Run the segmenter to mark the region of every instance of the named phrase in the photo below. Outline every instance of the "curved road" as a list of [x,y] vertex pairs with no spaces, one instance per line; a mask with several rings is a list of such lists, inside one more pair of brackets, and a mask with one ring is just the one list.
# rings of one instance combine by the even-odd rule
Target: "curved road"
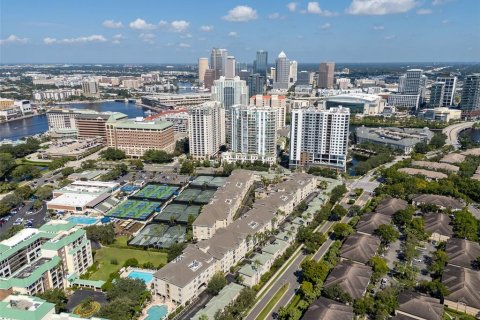
[[443,133],[447,135],[447,137],[446,144],[451,145],[452,145],[456,148],[458,148],[459,144],[458,140],[458,136],[460,132],[468,128],[471,128],[475,122],[463,122],[461,123],[455,124],[447,127],[442,130]]

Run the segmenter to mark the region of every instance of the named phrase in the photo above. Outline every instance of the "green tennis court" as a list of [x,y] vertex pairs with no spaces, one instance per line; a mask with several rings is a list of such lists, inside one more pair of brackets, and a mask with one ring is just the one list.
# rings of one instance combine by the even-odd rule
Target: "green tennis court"
[[106,216],[117,218],[126,219],[145,220],[152,215],[155,211],[159,210],[161,204],[157,202],[144,201],[138,200],[133,200],[129,199],[119,204],[119,205],[107,212]]
[[189,216],[193,216],[195,219],[199,214],[201,206],[197,205],[190,205],[178,203],[172,203],[165,207],[154,219],[154,221],[162,222],[167,223],[171,223],[174,221],[175,223],[186,224],[188,223]]
[[175,186],[165,185],[149,184],[143,188],[132,197],[137,198],[148,199],[153,200],[164,201],[168,200],[171,196],[177,192],[179,188]]
[[167,248],[174,243],[180,243],[184,241],[186,232],[186,227],[181,225],[171,226],[164,224],[149,224],[142,230],[129,242],[129,245],[153,247],[158,248]]
[[203,190],[198,188],[188,188],[184,190],[183,190],[180,195],[175,198],[175,202],[189,203],[198,204],[207,204],[213,196],[216,190],[211,189],[207,189]]

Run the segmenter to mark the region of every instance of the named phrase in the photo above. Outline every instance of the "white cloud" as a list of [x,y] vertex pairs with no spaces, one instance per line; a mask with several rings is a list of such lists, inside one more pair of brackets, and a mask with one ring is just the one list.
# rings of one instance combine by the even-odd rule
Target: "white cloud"
[[234,37],[232,38],[238,37],[238,33],[236,32],[232,32],[234,31],[228,33],[229,38],[230,37]]
[[189,27],[190,23],[184,20],[177,20],[171,22],[171,27],[174,32],[185,32]]
[[143,41],[147,43],[152,44],[156,41],[153,40],[156,38],[155,34],[151,33],[141,33],[139,36]]
[[193,37],[192,34],[188,33],[181,35],[180,38],[185,39],[191,38]]
[[211,25],[204,25],[200,27],[200,30],[204,32],[209,32],[213,31],[214,27]]
[[168,22],[163,20],[161,20],[158,24],[160,28],[166,27],[168,24]]
[[338,14],[336,13],[325,10],[322,10],[318,2],[309,2],[307,6],[307,8],[306,12],[310,14],[315,14],[323,16],[333,16]]
[[418,9],[416,12],[417,14],[422,15],[427,15],[432,13],[432,10],[430,9]]
[[299,3],[293,2],[291,2],[287,4],[287,7],[290,12],[295,12],[297,8],[298,4]]
[[18,36],[11,34],[13,35],[11,35],[4,39],[0,39],[0,45],[2,45],[12,43],[19,43],[23,44],[28,42],[29,39],[27,38],[19,38]]
[[192,46],[190,44],[184,43],[180,43],[178,46],[181,48],[189,48]]
[[156,28],[156,26],[152,24],[148,23],[144,20],[140,18],[137,18],[137,19],[129,24],[129,27],[136,30],[152,30]]
[[232,22],[244,22],[254,20],[258,18],[257,13],[252,7],[246,6],[241,5],[234,8],[229,11],[227,15],[222,17],[224,20]]
[[91,36],[86,36],[74,38],[71,38],[59,39],[47,37],[43,39],[44,43],[47,44],[79,44],[84,43],[101,42],[105,42],[108,40],[102,35],[89,35]]
[[384,39],[387,40],[391,40],[396,38],[396,36],[394,35],[387,35],[389,36],[385,36]]
[[377,26],[373,26],[372,29],[376,31],[381,31],[385,29],[386,28],[382,25],[375,25]]
[[105,20],[103,23],[103,25],[104,27],[114,29],[123,28],[123,26],[122,22],[119,21],[117,22],[113,20]]
[[120,41],[126,38],[121,34],[117,34],[112,37],[112,43],[116,44],[120,44],[122,42]]
[[331,24],[330,23],[326,23],[322,25],[321,24],[320,29],[325,30],[331,28]]
[[285,17],[281,15],[279,14],[281,13],[276,12],[268,15],[268,19],[274,20],[279,19],[284,19]]
[[455,1],[453,0],[433,0],[432,3],[433,6],[443,5],[450,2]]
[[408,11],[414,8],[417,4],[415,0],[353,0],[349,7],[346,10],[347,13],[353,15],[382,15],[403,13]]

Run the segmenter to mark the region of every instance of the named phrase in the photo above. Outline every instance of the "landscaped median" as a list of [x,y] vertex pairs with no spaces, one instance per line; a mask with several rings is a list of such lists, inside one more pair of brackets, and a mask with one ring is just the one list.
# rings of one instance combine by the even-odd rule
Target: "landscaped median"
[[288,289],[290,284],[286,283],[279,289],[261,312],[257,318],[261,320],[264,319],[268,318],[272,310],[277,304],[281,298],[282,298]]

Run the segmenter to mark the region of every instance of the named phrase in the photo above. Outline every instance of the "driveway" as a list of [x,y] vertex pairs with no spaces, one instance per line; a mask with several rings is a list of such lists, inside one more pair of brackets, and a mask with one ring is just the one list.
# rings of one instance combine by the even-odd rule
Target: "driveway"
[[66,307],[69,312],[73,312],[73,309],[77,306],[83,301],[88,298],[92,298],[94,301],[98,302],[102,305],[103,305],[107,303],[107,299],[105,294],[101,292],[92,291],[88,290],[76,290],[69,298]]
[[27,220],[32,220],[33,227],[37,228],[45,223],[46,216],[47,210],[45,202],[41,209],[37,211],[33,210],[32,214],[27,214],[32,208],[33,201],[26,201],[23,207],[19,210],[17,214],[13,215],[10,219],[1,226],[0,227],[0,235],[6,232],[14,224],[16,219],[22,218],[24,223]]

